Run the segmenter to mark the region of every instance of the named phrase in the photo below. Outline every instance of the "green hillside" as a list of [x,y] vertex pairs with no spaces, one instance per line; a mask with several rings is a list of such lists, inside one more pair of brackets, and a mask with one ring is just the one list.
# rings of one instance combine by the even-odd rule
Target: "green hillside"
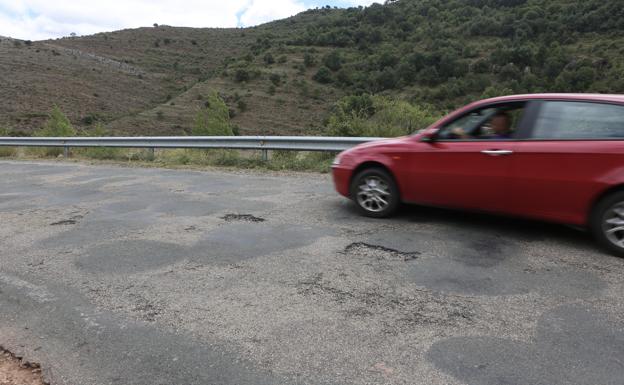
[[[417,103],[431,103],[441,108],[451,108],[482,95],[533,92],[624,92],[624,3],[617,1],[586,0],[582,1],[558,0],[543,1],[531,0],[399,0],[363,9],[334,10],[330,9],[310,11],[286,22],[294,27],[288,36],[273,33],[270,26],[266,26],[267,40],[273,46],[281,44],[312,49],[316,47],[331,48],[329,56],[316,55],[322,66],[317,73],[318,80],[352,93],[384,93],[403,97]],[[256,44],[254,52],[263,55],[262,45]]]

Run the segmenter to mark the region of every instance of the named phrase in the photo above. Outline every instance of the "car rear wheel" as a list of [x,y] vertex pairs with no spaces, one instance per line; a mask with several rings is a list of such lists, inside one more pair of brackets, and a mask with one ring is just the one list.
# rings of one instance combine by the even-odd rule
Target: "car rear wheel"
[[393,177],[385,170],[381,168],[369,168],[358,173],[353,179],[350,188],[350,195],[353,200],[362,214],[370,217],[379,218],[387,217],[391,215],[396,211],[400,204],[400,199],[398,189]]
[[601,200],[594,209],[590,221],[590,227],[594,237],[604,248],[613,254],[620,257],[624,257],[624,191],[611,194]]

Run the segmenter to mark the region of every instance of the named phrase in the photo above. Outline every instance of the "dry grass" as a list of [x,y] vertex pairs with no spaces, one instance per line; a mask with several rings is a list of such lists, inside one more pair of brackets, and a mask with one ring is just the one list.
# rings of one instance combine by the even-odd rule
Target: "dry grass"
[[0,147],[0,158],[13,157],[15,157],[17,154],[17,149],[12,147]]
[[327,153],[274,151],[270,153],[269,159],[266,161],[262,160],[260,152],[252,151],[243,152],[234,150],[199,150],[177,149],[175,150],[166,150],[157,152],[154,161],[156,163],[164,166],[173,165],[188,165],[211,166],[230,167],[250,169],[284,170],[299,171],[329,172],[331,163],[335,155]]
[[[79,161],[99,161],[130,164],[137,166],[153,166],[169,168],[187,167],[202,168],[220,167],[242,169],[253,169],[277,171],[301,171],[325,173],[329,172],[335,153],[309,152],[270,151],[268,160],[264,162],[260,151],[247,151],[216,149],[205,150],[197,149],[183,149],[157,150],[153,153],[146,149],[81,148],[83,149],[72,149],[70,153],[70,160]],[[63,159],[55,153],[48,155],[44,149],[26,148],[18,150],[10,157],[23,160],[40,159]]]

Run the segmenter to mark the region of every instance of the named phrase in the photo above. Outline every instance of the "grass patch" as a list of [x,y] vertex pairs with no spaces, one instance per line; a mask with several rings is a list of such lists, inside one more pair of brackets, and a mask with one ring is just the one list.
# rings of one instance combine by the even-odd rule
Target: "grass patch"
[[[7,147],[1,146],[0,149],[0,157],[15,157],[17,154],[17,149],[13,147]],[[7,137],[11,136],[12,132],[9,128],[1,127],[0,128],[0,137]]]
[[101,147],[94,147],[90,148],[84,148],[76,150],[76,155],[88,158],[102,160],[120,160],[124,159],[125,155],[122,149],[117,148]]
[[[147,149],[78,148],[71,151],[72,159],[79,160],[97,160],[119,162],[134,164],[138,166],[150,164],[161,167],[195,166],[200,167],[217,167],[279,171],[300,171],[326,173],[330,171],[332,162],[336,153],[311,152],[269,151],[269,160],[263,161],[260,151],[246,151],[219,149],[173,149],[157,150],[153,152]],[[0,157],[5,156],[29,158],[59,158],[53,153],[47,156],[45,150],[28,148],[21,154],[14,150],[3,156],[3,148],[0,148]]]
[[206,166],[229,167],[248,169],[282,170],[301,171],[329,172],[331,163],[336,154],[311,152],[272,151],[267,161],[262,160],[261,153],[257,151],[244,151],[221,149],[176,149],[172,150],[164,150],[156,152],[154,162],[164,166],[189,165]]
[[0,147],[0,158],[13,157],[15,157],[17,154],[17,149],[13,147]]

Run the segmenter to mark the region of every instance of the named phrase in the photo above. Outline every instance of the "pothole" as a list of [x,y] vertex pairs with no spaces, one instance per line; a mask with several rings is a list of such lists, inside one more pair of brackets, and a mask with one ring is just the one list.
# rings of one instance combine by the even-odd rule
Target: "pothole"
[[48,385],[43,381],[40,366],[37,364],[31,363],[23,361],[9,352],[0,347],[0,385]]
[[50,226],[59,226],[72,225],[77,224],[79,220],[83,218],[83,216],[81,215],[75,215],[68,219],[59,221],[57,222],[51,223]]
[[157,318],[161,315],[162,309],[158,306],[147,299],[139,295],[133,295],[131,296],[136,297],[136,301],[135,305],[132,309],[133,312],[137,314],[140,319],[147,322],[155,322]]
[[373,257],[379,260],[398,260],[407,262],[418,258],[421,253],[419,252],[405,252],[377,245],[373,245],[362,242],[356,242],[349,245],[344,249],[344,253],[347,254],[366,257]]
[[266,219],[248,214],[227,214],[224,216],[220,218],[224,220],[227,222],[239,221],[246,222],[253,222],[255,223],[262,222],[266,221]]

